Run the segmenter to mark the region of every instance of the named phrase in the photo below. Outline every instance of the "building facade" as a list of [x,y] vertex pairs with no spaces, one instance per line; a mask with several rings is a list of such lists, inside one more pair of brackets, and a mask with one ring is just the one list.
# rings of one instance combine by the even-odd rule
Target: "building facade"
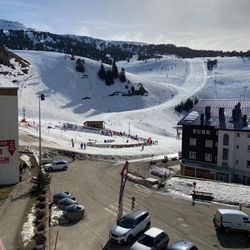
[[250,184],[250,127],[248,124],[248,118],[250,115],[250,101],[244,100],[241,104],[240,100],[232,99],[222,99],[218,100],[203,100],[194,107],[177,125],[182,125],[182,154],[181,173],[190,176],[213,179],[229,182],[236,182],[246,184]]
[[15,184],[19,182],[19,153],[18,124],[18,99],[17,94],[18,88],[0,88],[0,111],[1,115],[0,130],[0,185],[6,185]]

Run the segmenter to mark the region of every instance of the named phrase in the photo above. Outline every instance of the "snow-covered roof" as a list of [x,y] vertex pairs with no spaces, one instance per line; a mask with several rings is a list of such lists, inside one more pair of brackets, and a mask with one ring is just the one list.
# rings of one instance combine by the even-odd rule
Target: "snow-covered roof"
[[[250,99],[208,99],[206,100],[202,100],[196,105],[193,108],[186,116],[178,122],[178,125],[187,125],[198,126],[213,127],[218,129],[233,130],[248,130],[249,126],[243,123],[243,116],[247,114],[247,120],[250,116]],[[239,120],[234,121],[232,117],[232,112],[236,105],[240,104],[240,108],[241,112]],[[210,115],[209,119],[206,119],[205,112],[206,107],[210,107]],[[224,118],[219,118],[219,109],[224,107]],[[200,115],[204,113],[204,119],[197,119],[202,116]]]

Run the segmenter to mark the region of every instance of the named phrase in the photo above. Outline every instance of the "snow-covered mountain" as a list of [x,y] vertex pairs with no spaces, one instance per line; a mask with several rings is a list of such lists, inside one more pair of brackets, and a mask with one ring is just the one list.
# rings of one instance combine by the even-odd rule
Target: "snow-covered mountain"
[[3,19],[0,19],[0,30],[26,30],[24,31],[28,30],[32,30],[21,23],[17,21],[11,21]]
[[[250,88],[244,88],[249,86],[248,81],[250,77],[250,60],[237,57],[227,58],[218,58],[218,67],[212,71],[208,71],[206,66],[207,58],[189,59],[181,59],[174,56],[167,56],[160,59],[152,59],[144,61],[132,60],[130,62],[124,61],[117,63],[119,68],[124,67],[126,71],[126,76],[130,83],[121,83],[118,79],[113,86],[108,86],[98,78],[97,73],[100,67],[100,62],[85,58],[85,73],[80,73],[75,70],[75,61],[70,60],[69,54],[65,59],[64,54],[52,52],[22,51],[13,51],[18,55],[30,62],[28,74],[16,74],[12,68],[7,68],[12,74],[1,74],[1,71],[6,71],[6,66],[0,66],[0,80],[1,86],[12,86],[19,87],[19,111],[21,116],[23,107],[25,107],[27,118],[38,118],[38,95],[42,93],[46,94],[46,99],[42,104],[42,112],[43,120],[66,121],[82,124],[86,120],[104,120],[111,129],[127,132],[129,127],[131,134],[158,139],[174,147],[175,153],[181,142],[175,139],[176,134],[175,125],[182,116],[173,109],[175,105],[188,98],[194,96],[209,98],[237,98],[250,97]],[[113,92],[126,91],[132,86],[138,88],[139,81],[145,88],[149,92],[147,96],[126,96],[118,95],[110,96]]]
[[54,34],[49,32],[39,31],[29,28],[17,22],[13,22],[0,19],[0,43],[1,43],[11,49],[33,50],[44,51],[51,51],[64,53],[65,52],[94,59],[101,60],[106,63],[111,64],[113,60],[119,61],[120,60],[129,60],[135,56],[136,56],[141,60],[152,58],[159,58],[163,55],[175,55],[184,58],[204,57],[227,56],[250,56],[250,50],[247,52],[238,52],[234,51],[230,52],[215,51],[209,50],[197,50],[184,47],[178,47],[172,44],[158,44],[158,45],[134,42],[122,41],[107,41],[100,39],[84,36],[79,36],[67,34],[63,35]]

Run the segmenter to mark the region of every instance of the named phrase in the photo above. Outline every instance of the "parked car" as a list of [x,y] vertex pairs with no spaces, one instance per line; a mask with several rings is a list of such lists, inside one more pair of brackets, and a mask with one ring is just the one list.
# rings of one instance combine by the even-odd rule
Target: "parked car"
[[163,248],[168,246],[169,238],[167,233],[166,233],[162,230],[155,227],[153,227],[148,230],[135,242],[131,248],[131,250],[154,250],[163,249]]
[[51,172],[53,170],[66,170],[68,167],[68,162],[66,161],[53,161],[52,163],[46,164],[44,166],[45,171],[49,171]]
[[150,228],[151,222],[151,217],[148,213],[147,211],[135,210],[124,216],[118,221],[116,225],[112,226],[109,236],[110,240],[120,244],[121,243],[127,243],[132,242],[133,238],[138,234],[144,230],[148,230]]
[[233,230],[238,231],[243,231],[250,232],[250,220],[249,216],[245,213],[239,210],[229,209],[218,209],[216,212],[214,219],[214,223],[216,227],[216,228],[221,229],[228,233]]
[[198,249],[192,242],[185,240],[182,240],[178,241],[173,244],[168,248],[166,249],[171,250],[198,250]]

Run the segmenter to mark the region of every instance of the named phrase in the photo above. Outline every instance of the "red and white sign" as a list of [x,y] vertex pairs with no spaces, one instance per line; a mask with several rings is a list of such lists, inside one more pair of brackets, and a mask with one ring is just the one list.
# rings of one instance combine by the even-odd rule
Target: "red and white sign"
[[9,163],[9,157],[0,157],[0,164]]
[[13,155],[16,149],[15,146],[15,140],[1,140],[0,143],[0,147],[2,147],[7,146],[8,148],[8,150],[11,156]]

